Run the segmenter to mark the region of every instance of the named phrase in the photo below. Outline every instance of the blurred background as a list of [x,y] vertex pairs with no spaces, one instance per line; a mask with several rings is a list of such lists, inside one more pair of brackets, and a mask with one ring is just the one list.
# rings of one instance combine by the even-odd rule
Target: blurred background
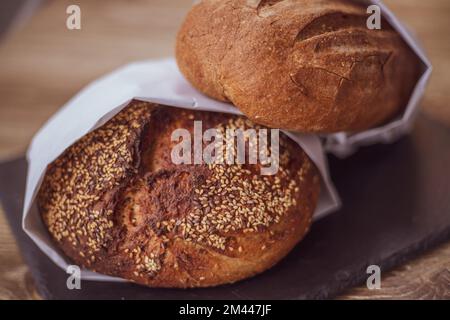
[[[91,81],[117,67],[134,60],[157,58],[173,55],[176,32],[186,13],[192,4],[192,0],[98,0],[94,1],[2,0],[0,4],[0,161],[13,158],[24,153],[32,136],[52,114],[77,92]],[[422,104],[424,113],[450,126],[450,0],[386,0],[385,2],[403,22],[410,26],[421,40],[434,66],[434,71]],[[371,294],[366,288],[355,288],[341,298],[365,298],[376,295],[380,298],[414,298],[424,294],[423,289],[430,296],[442,294],[442,286],[450,283],[450,244],[447,243],[391,272],[383,280],[383,290]],[[33,285],[0,208],[0,299],[15,298],[40,298],[33,292]],[[81,30],[70,30],[66,27],[67,7],[74,4],[81,8]]]

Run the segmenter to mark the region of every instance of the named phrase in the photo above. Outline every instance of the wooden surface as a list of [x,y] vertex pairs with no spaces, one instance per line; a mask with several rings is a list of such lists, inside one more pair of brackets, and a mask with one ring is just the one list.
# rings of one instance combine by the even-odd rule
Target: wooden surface
[[[149,0],[145,1],[77,1],[82,10],[82,29],[69,31],[65,26],[66,8],[72,1],[48,1],[42,7],[24,27],[8,35],[0,44],[0,159],[11,158],[23,152],[34,133],[57,109],[86,84],[101,75],[129,61],[172,55],[176,31],[190,5],[191,0]],[[424,111],[450,126],[450,110],[448,104],[450,100],[450,35],[450,2],[446,0],[387,0],[387,5],[419,35],[434,65],[434,72],[423,102]],[[450,269],[450,242],[388,273],[382,275],[382,290],[370,291],[364,286],[351,290],[340,298],[346,299],[389,298],[449,298]],[[0,298],[38,298],[34,291],[33,286],[2,213],[0,214]]]

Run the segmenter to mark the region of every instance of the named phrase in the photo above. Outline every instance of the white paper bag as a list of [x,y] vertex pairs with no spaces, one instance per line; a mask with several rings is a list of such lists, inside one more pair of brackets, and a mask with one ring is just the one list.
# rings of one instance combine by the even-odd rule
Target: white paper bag
[[419,103],[423,95],[428,80],[432,71],[432,67],[419,42],[409,31],[380,0],[374,0],[370,1],[360,0],[362,2],[368,4],[377,4],[381,9],[382,15],[386,20],[402,37],[409,46],[416,54],[422,63],[422,73],[411,96],[403,114],[391,121],[381,126],[368,130],[352,134],[343,132],[323,136],[325,150],[341,158],[344,158],[354,153],[360,146],[371,145],[377,143],[391,143],[397,140],[402,136],[410,132],[411,129],[419,110]]
[[[84,89],[56,113],[33,138],[27,154],[29,164],[23,213],[23,229],[43,251],[60,267],[66,269],[70,263],[53,242],[40,217],[34,201],[47,165],[55,159],[68,147],[82,136],[103,124],[117,113],[133,99],[157,103],[165,105],[200,110],[237,114],[241,114],[238,109],[230,105],[207,98],[194,89],[183,77],[179,71],[173,58],[156,61],[146,61],[133,63],[117,70],[91,84]],[[317,166],[322,178],[322,186],[318,204],[313,219],[317,219],[337,209],[340,204],[338,196],[331,182],[328,171],[327,164],[320,139],[316,135],[285,133],[299,144]],[[83,270],[82,279],[103,280],[121,280]]]
[[[199,93],[182,77],[173,59],[155,61],[146,61],[131,63],[101,78],[89,85],[66,104],[43,126],[33,139],[27,152],[28,171],[23,212],[23,229],[46,255],[47,255],[60,267],[66,269],[70,263],[51,239],[39,215],[34,201],[47,165],[55,159],[69,146],[81,137],[104,123],[118,112],[133,99],[147,101],[165,105],[199,110],[241,114],[239,110],[231,105],[210,99]],[[417,113],[418,105],[431,71],[431,65],[416,40],[385,6],[380,0],[368,1],[380,6],[384,17],[405,39],[423,63],[423,73],[402,116],[383,126],[354,134],[340,133],[319,137],[311,134],[285,133],[299,144],[318,167],[322,180],[320,199],[313,218],[318,219],[338,209],[340,205],[339,198],[330,179],[324,150],[341,157],[349,156],[360,146],[383,142],[392,142],[409,130]],[[115,278],[83,270],[82,278],[86,280],[115,281],[124,281],[123,279]]]

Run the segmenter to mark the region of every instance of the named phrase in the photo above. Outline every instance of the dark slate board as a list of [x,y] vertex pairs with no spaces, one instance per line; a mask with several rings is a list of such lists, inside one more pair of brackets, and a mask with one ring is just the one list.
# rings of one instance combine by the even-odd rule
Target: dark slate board
[[422,115],[412,134],[391,145],[380,145],[363,148],[355,155],[345,160],[330,158],[331,173],[345,205],[340,211],[314,224],[309,235],[293,251],[288,257],[275,267],[259,276],[236,284],[207,289],[176,290],[170,289],[153,289],[127,283],[109,283],[82,281],[82,290],[66,290],[66,274],[52,263],[31,241],[20,228],[22,202],[26,170],[26,164],[23,158],[0,165],[0,198],[24,257],[30,268],[40,294],[49,299],[260,299],[282,299],[331,298],[347,288],[365,282],[367,265],[378,264],[384,272],[432,246],[450,238],[450,130]]

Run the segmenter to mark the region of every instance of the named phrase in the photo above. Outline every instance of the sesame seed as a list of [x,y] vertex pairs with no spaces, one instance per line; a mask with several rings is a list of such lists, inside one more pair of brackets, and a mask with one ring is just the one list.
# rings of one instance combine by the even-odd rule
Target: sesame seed
[[[60,242],[67,240],[71,242],[73,246],[88,247],[95,253],[105,246],[110,238],[106,236],[114,224],[112,220],[113,210],[106,208],[97,211],[93,209],[95,203],[100,200],[102,194],[118,185],[126,176],[127,169],[132,166],[133,158],[133,149],[128,146],[140,132],[140,122],[148,118],[150,114],[148,105],[144,103],[137,103],[129,106],[101,127],[83,137],[70,147],[57,159],[50,165],[45,176],[39,196],[39,202],[43,204],[42,208],[47,220],[48,229],[55,239]],[[90,260],[95,262],[95,257],[91,256]]]

